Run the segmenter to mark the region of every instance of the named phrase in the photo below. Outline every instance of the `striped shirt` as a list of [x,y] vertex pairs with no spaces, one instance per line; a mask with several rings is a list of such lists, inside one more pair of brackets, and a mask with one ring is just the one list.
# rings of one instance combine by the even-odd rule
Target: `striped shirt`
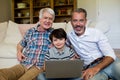
[[64,48],[62,52],[60,52],[54,47],[53,47],[50,49],[49,50],[46,54],[45,56],[45,60],[67,60],[71,59],[74,55],[75,54],[74,50],[69,48],[70,47],[64,46]]
[[50,39],[49,41],[49,36],[52,31],[52,30],[51,28],[47,30],[44,32],[39,31],[38,28],[40,25],[36,25],[38,26],[32,28],[27,31],[23,39],[20,43],[23,48],[24,46],[23,53],[24,54],[26,58],[22,61],[21,60],[21,64],[22,64],[28,68],[32,67],[33,65],[39,68],[41,68],[43,66],[45,57],[45,54],[48,50],[51,43]]

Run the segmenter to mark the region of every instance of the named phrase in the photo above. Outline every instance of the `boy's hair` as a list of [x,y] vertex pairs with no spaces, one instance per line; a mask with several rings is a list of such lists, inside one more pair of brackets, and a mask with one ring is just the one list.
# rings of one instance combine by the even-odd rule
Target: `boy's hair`
[[53,41],[53,37],[58,38],[58,39],[65,38],[65,41],[67,39],[67,35],[65,31],[63,30],[65,29],[59,28],[58,29],[54,29],[50,35],[49,37],[51,41]]

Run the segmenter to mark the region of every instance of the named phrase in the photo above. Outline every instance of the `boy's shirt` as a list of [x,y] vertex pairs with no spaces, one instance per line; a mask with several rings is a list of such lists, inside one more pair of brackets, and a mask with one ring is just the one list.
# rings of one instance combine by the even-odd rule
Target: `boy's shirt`
[[50,48],[48,52],[47,52],[45,56],[45,60],[68,60],[74,57],[75,53],[73,49],[70,48],[65,45],[63,50],[64,51],[60,52],[54,47]]

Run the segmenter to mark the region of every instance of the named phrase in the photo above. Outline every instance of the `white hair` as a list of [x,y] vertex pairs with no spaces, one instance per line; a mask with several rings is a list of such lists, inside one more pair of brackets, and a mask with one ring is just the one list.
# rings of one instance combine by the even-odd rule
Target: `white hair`
[[39,14],[39,18],[40,20],[43,16],[44,12],[48,12],[49,13],[53,16],[53,21],[55,18],[55,11],[54,13],[53,9],[49,8],[44,8],[40,10]]

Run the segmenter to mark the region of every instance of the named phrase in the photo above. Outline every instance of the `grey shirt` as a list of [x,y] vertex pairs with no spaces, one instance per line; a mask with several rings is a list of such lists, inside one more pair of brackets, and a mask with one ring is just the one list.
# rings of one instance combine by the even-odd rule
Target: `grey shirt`
[[60,52],[54,47],[53,47],[50,49],[49,50],[46,54],[45,56],[45,60],[68,60],[72,58],[75,54],[74,50],[70,48],[65,45],[63,50],[64,51]]

